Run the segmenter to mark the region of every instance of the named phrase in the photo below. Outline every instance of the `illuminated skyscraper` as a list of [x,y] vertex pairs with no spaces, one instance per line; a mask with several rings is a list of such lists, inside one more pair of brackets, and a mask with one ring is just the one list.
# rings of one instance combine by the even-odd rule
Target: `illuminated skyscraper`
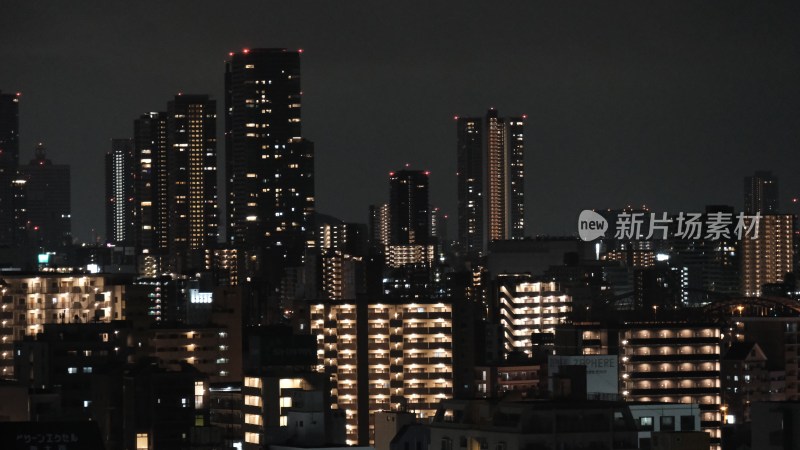
[[490,109],[485,118],[457,118],[457,129],[459,242],[468,255],[475,256],[485,252],[487,243],[496,240],[519,239],[525,237],[524,204],[524,117],[500,117],[495,109]]
[[146,274],[151,277],[162,272],[162,259],[166,255],[169,240],[167,232],[169,221],[168,208],[167,125],[167,114],[163,112],[152,112],[142,115],[134,121],[134,148],[137,177],[136,182],[136,200],[138,204],[136,219],[138,238],[137,246],[148,263],[143,265],[154,269]]
[[476,255],[482,252],[484,248],[484,208],[483,185],[484,174],[483,157],[483,118],[457,118],[457,130],[458,146],[457,151],[458,203],[458,235],[461,246],[467,254]]
[[389,244],[390,240],[390,213],[388,204],[370,205],[369,213],[370,245],[374,248],[384,251]]
[[746,296],[761,296],[763,285],[783,282],[786,274],[793,271],[793,241],[794,219],[793,215],[762,215],[758,227],[758,237],[754,239],[749,236],[744,237],[741,241],[741,286],[742,294]]
[[17,166],[19,162],[19,106],[20,94],[4,94],[0,90],[0,162],[13,166]]
[[313,144],[301,137],[301,102],[300,51],[289,51],[285,49],[247,49],[231,54],[226,64],[226,110],[227,236],[230,243],[241,251],[246,263],[245,272],[269,271],[272,279],[281,275],[281,268],[302,264],[305,247],[313,246],[314,182],[314,157]]
[[14,244],[19,237],[15,221],[15,208],[14,181],[17,175],[17,169],[19,157],[19,94],[4,94],[0,91],[0,245],[6,246]]
[[496,110],[492,109],[486,115],[486,185],[488,236],[489,241],[524,238],[524,129],[523,118],[500,118]]
[[744,177],[744,208],[746,214],[753,214],[760,213],[761,215],[774,214],[778,214],[778,179],[769,171],[756,171],[753,176]]
[[167,181],[169,225],[168,230],[170,260],[172,269],[181,272],[189,269],[202,267],[205,250],[216,243],[218,234],[216,127],[216,102],[205,95],[177,95],[167,106]]
[[106,233],[108,242],[117,244],[124,243],[134,244],[136,240],[136,222],[135,218],[137,212],[135,191],[136,175],[133,140],[129,139],[111,139],[111,151],[106,154]]
[[42,251],[49,251],[71,244],[71,214],[70,165],[54,164],[47,158],[45,147],[39,142],[35,152],[35,156],[28,165],[19,167],[20,177],[25,183],[25,203],[28,222],[28,229],[31,234],[32,243]]
[[390,174],[390,201],[389,205],[390,227],[390,245],[423,245],[429,243],[430,219],[429,194],[429,171],[401,170]]

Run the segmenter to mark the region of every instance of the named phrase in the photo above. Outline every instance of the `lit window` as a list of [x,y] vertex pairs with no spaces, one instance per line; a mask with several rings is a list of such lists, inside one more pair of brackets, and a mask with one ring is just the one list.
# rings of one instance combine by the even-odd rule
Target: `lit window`
[[262,416],[255,414],[245,414],[245,423],[251,425],[263,426],[263,420]]
[[244,401],[245,401],[245,405],[250,406],[260,407],[262,406],[262,402],[261,398],[257,396],[247,395],[246,394]]
[[257,433],[250,432],[246,432],[245,435],[245,441],[246,443],[255,444],[260,444],[260,435]]
[[136,438],[136,450],[149,450],[148,435],[147,433],[137,433]]
[[245,387],[247,387],[262,388],[262,382],[260,378],[249,377],[245,377]]

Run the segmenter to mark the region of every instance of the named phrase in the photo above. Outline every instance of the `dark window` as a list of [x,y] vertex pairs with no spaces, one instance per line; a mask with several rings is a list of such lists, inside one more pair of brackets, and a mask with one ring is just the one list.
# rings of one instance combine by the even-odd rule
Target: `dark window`
[[681,416],[680,421],[680,427],[681,431],[695,431],[695,417],[690,415],[688,416]]
[[651,439],[649,438],[641,438],[639,441],[639,449],[647,450],[651,449]]
[[662,416],[660,419],[660,431],[675,431],[675,424],[674,417],[672,416]]

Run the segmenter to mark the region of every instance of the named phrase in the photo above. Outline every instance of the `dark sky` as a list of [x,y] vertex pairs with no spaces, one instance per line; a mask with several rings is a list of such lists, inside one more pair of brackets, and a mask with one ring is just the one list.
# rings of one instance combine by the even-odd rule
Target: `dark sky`
[[[705,203],[742,204],[742,177],[756,169],[773,169],[780,178],[782,209],[795,213],[788,200],[800,190],[797,172],[800,161],[800,4],[744,1],[713,2],[488,2],[258,1],[25,2],[4,0],[0,6],[0,91],[23,93],[21,110],[22,160],[28,161],[38,140],[46,143],[52,160],[72,164],[73,234],[86,240],[92,227],[104,232],[103,157],[113,137],[130,137],[133,119],[142,112],[162,109],[174,93],[211,93],[217,101],[222,126],[224,60],[228,52],[246,47],[304,48],[302,64],[304,136],[316,142],[318,211],[365,223],[368,204],[387,200],[389,171],[407,164],[432,171],[432,203],[455,216],[455,115],[482,115],[491,105],[504,114],[527,114],[526,142],[528,233],[573,234],[580,209],[645,203],[656,211],[699,211]],[[224,150],[220,134],[220,166]]]

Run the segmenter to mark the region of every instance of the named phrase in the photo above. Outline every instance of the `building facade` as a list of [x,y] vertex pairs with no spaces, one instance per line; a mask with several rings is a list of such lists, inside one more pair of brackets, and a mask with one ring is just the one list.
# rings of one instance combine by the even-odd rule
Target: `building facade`
[[142,115],[134,121],[134,148],[136,169],[136,206],[137,248],[142,253],[141,274],[152,277],[162,273],[162,269],[167,269],[165,264],[169,241],[168,231],[169,225],[168,169],[167,162],[167,112],[151,112]]
[[6,246],[12,244],[18,236],[14,219],[15,215],[15,200],[13,182],[17,177],[17,169],[19,162],[19,103],[22,96],[18,93],[13,94],[0,92],[0,245]]
[[136,244],[136,234],[137,230],[136,223],[137,205],[136,190],[136,164],[133,139],[112,139],[110,152],[106,153],[106,228],[107,242],[118,244]]
[[553,282],[534,282],[529,275],[499,275],[498,283],[499,322],[503,331],[504,346],[506,353],[517,352],[523,352],[529,356],[533,354],[534,346],[538,343],[554,341],[556,326],[566,322],[568,317],[572,310],[572,301],[571,297],[559,291],[557,284]]
[[281,268],[302,263],[305,248],[313,245],[314,185],[314,151],[312,143],[302,138],[300,52],[284,49],[245,49],[240,52],[232,52],[226,64],[225,82],[226,96],[226,135],[227,231],[228,242],[241,251],[249,273],[261,269],[273,271],[274,277],[279,277]]
[[45,324],[68,324],[98,322],[107,322],[124,319],[123,315],[125,310],[124,286],[115,284],[112,279],[101,276],[87,276],[79,275],[3,275],[2,297],[0,331],[0,376],[7,378],[13,377],[14,360],[13,355],[14,342],[20,341],[26,336],[33,336],[43,331]]
[[721,376],[721,330],[717,324],[695,324],[684,322],[626,323],[619,336],[620,350],[621,393],[626,401],[677,403],[694,403],[700,407],[700,430],[709,433],[713,449],[719,449],[722,419]]
[[764,215],[760,217],[758,227],[758,237],[744,236],[741,241],[741,293],[746,296],[761,296],[763,285],[783,282],[786,274],[793,271],[793,250],[794,216],[788,215]]
[[167,104],[167,168],[169,223],[168,229],[170,268],[181,273],[189,268],[203,268],[204,250],[216,244],[219,231],[217,192],[216,103],[206,95],[179,95]]
[[496,109],[491,108],[484,118],[475,117],[457,118],[458,210],[458,239],[463,251],[470,257],[485,254],[489,241],[520,239],[525,236],[524,173],[524,115],[519,117],[501,117]]
[[390,197],[389,208],[390,230],[390,245],[419,245],[428,243],[430,236],[429,176],[430,172],[415,170],[401,170],[390,173]]
[[413,413],[421,420],[428,420],[434,415],[439,401],[453,397],[452,305],[445,303],[427,302],[389,303],[367,302],[353,303],[331,301],[311,306],[311,330],[317,336],[318,370],[326,373],[331,377],[332,401],[345,413],[347,445],[366,445],[374,440],[374,412],[382,410],[403,410]]
[[762,215],[778,214],[778,181],[777,177],[773,176],[771,171],[756,171],[753,176],[748,176],[744,178],[744,209],[746,214],[752,215],[758,213]]
[[72,243],[71,225],[71,200],[70,165],[54,164],[47,158],[45,146],[40,143],[36,147],[35,156],[28,165],[19,168],[21,179],[25,180],[25,202],[29,234],[33,245],[42,251],[49,251],[63,247]]
[[524,238],[524,125],[523,118],[501,118],[496,110],[490,108],[486,117],[486,209],[488,241]]
[[628,406],[622,402],[589,402],[585,401],[567,402],[492,402],[488,400],[450,400],[441,403],[432,423],[426,427],[430,430],[430,449],[452,450],[464,448],[474,450],[478,449],[501,450],[598,448],[618,450],[638,448],[637,429]]
[[484,251],[484,205],[483,186],[484,176],[483,153],[483,119],[479,117],[467,118],[458,118],[457,119],[457,142],[458,212],[458,232],[459,244],[468,255],[478,255]]

